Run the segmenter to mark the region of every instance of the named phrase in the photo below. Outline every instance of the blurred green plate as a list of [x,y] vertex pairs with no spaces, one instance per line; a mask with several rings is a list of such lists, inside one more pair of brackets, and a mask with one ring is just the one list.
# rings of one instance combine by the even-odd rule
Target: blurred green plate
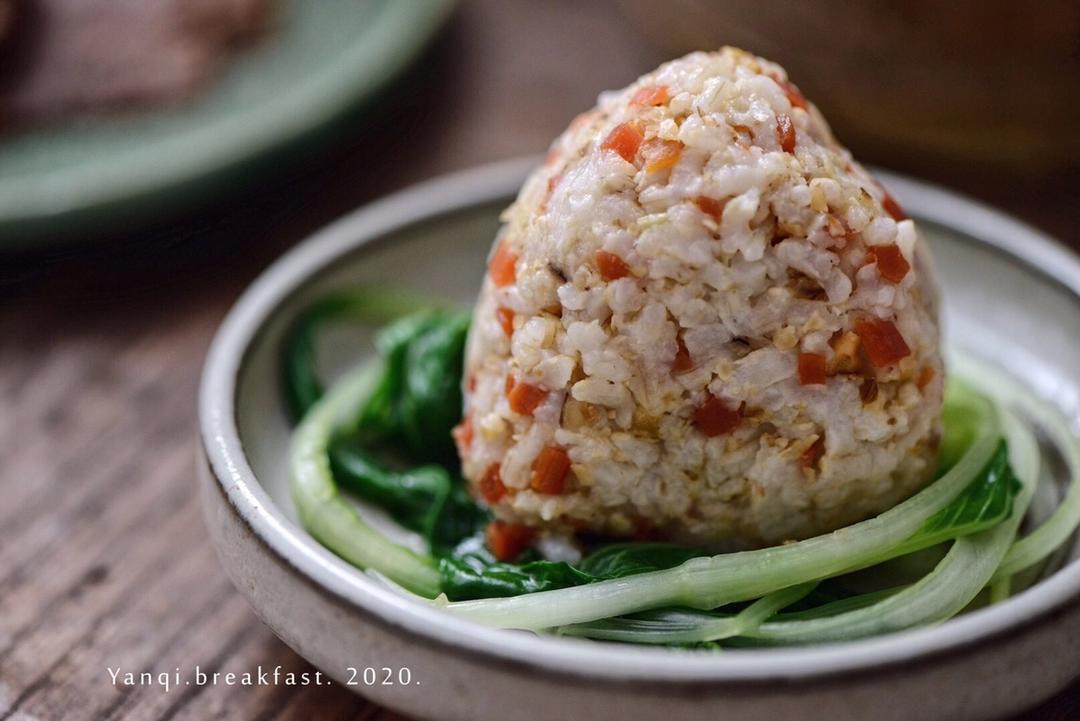
[[260,161],[273,157],[270,152],[307,137],[371,97],[416,58],[448,16],[453,0],[283,0],[276,9],[275,25],[262,43],[229,61],[222,74],[192,102],[180,108],[46,128],[0,138],[0,249],[56,238],[98,234],[121,224],[158,217],[244,181]]

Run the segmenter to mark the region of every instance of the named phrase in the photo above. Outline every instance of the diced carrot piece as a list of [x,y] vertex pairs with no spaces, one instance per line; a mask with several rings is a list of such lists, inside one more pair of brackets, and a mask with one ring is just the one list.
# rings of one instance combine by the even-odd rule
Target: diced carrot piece
[[492,463],[485,471],[478,483],[478,488],[483,498],[490,504],[494,504],[507,494],[507,490],[501,478],[500,467],[499,463]]
[[825,356],[815,353],[799,353],[797,359],[797,369],[798,381],[800,385],[818,385],[825,384],[827,380],[826,364],[826,360]]
[[495,313],[497,319],[505,334],[509,337],[513,335],[513,324],[514,312],[510,309],[503,307],[497,307]]
[[684,145],[680,142],[654,139],[644,143],[641,150],[645,163],[645,169],[648,174],[668,169],[674,166],[680,159]]
[[720,222],[727,200],[718,200],[704,196],[697,196],[696,203],[702,211],[711,216],[716,220]]
[[794,84],[787,80],[783,80],[778,76],[774,74],[773,78],[785,93],[789,102],[792,106],[804,109],[808,109],[808,104],[805,97],[798,88]]
[[882,207],[894,220],[899,221],[905,220],[908,216],[902,207],[887,191],[883,189]]
[[892,321],[872,318],[856,322],[855,330],[872,365],[877,368],[886,367],[909,355],[911,351],[904,339]]
[[714,396],[710,395],[703,404],[694,411],[693,420],[696,427],[707,436],[712,437],[732,432],[739,424],[741,420],[741,415],[739,409],[733,410],[727,407],[724,402]]
[[681,335],[677,336],[677,351],[673,361],[672,367],[673,373],[682,373],[690,370],[694,367],[692,359]]
[[603,250],[598,250],[595,255],[598,269],[602,277],[606,280],[614,280],[628,276],[631,270],[624,260],[617,255]]
[[669,96],[667,87],[663,85],[649,85],[641,88],[635,92],[630,101],[630,105],[647,106],[658,106],[666,104],[669,100]]
[[534,537],[534,532],[526,526],[497,520],[492,522],[487,526],[485,534],[487,546],[495,558],[500,561],[512,561],[528,548]]
[[875,262],[879,273],[884,279],[894,284],[900,283],[910,270],[910,266],[897,244],[878,246],[869,246],[868,251],[869,262]]
[[496,287],[503,287],[514,283],[516,279],[516,270],[515,266],[518,259],[517,255],[508,247],[506,241],[501,241],[492,258],[489,268],[491,278]]
[[548,391],[528,383],[515,383],[507,396],[511,410],[522,415],[532,415],[535,410],[544,400],[548,395]]
[[777,73],[770,73],[769,76],[777,83],[784,93],[792,106],[807,109],[808,105],[806,99],[797,86],[788,80],[784,79]]
[[922,368],[916,383],[919,390],[924,390],[933,380],[935,376],[935,372],[934,368],[930,366]]
[[622,123],[613,129],[601,145],[603,149],[613,150],[629,163],[633,161],[643,140],[643,135],[637,127],[630,123]]
[[796,146],[796,132],[793,124],[789,116],[781,113],[776,115],[776,133],[777,139],[781,147],[785,152],[793,154]]
[[539,493],[554,495],[563,493],[565,489],[565,483],[571,463],[566,451],[558,447],[548,446],[540,452],[533,464],[530,487]]
[[515,380],[512,374],[508,374],[505,380],[504,388],[504,392],[507,397],[509,396],[513,389],[515,384]]
[[460,455],[465,455],[463,454],[470,449],[473,440],[474,434],[471,416],[467,416],[452,430],[452,435]]

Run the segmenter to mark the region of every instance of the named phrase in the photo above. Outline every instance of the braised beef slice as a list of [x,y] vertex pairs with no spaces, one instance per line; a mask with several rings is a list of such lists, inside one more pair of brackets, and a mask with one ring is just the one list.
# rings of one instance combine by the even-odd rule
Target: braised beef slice
[[[259,36],[266,27],[272,0],[18,0],[20,7],[6,42],[0,49],[0,115],[14,123],[41,122],[143,106],[174,103],[186,99],[215,74],[221,63],[232,51]],[[0,33],[2,37],[5,15],[14,0],[0,0]]]

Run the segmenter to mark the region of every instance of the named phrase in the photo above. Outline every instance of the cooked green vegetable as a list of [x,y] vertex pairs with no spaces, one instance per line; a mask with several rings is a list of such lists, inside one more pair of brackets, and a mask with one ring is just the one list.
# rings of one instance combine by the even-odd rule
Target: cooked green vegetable
[[389,540],[366,524],[339,493],[331,470],[327,451],[334,433],[344,420],[371,393],[377,378],[377,368],[365,366],[347,377],[337,386],[334,393],[315,404],[297,427],[292,440],[290,458],[291,490],[302,524],[321,543],[349,562],[362,568],[378,569],[395,582],[419,595],[433,597],[440,592],[440,577],[433,561]]
[[415,461],[443,463],[456,467],[456,456],[450,432],[460,419],[462,402],[461,383],[464,344],[470,318],[465,314],[440,311],[425,311],[404,317],[383,330],[376,339],[376,347],[383,360],[383,372],[375,391],[360,412],[355,432],[361,442],[370,447],[376,445],[398,449]]
[[521,563],[498,562],[484,549],[480,548],[440,559],[439,570],[442,576],[442,592],[451,600],[504,597],[570,587],[593,581],[592,577],[567,563],[538,560]]
[[461,540],[475,533],[488,519],[488,514],[475,503],[465,490],[463,482],[443,466],[431,464],[398,472],[390,470],[375,459],[374,455],[360,447],[355,439],[339,438],[331,443],[328,452],[332,474],[346,490],[385,509],[402,525],[421,534],[435,555],[441,556],[452,551]]
[[918,533],[901,546],[917,548],[927,547],[959,536],[968,535],[997,525],[1012,514],[1014,497],[1020,488],[1020,483],[1009,470],[1009,454],[1006,443],[1002,441],[992,459],[968,488],[947,507],[929,519]]
[[590,623],[564,627],[558,630],[561,635],[576,636],[616,641],[651,644],[705,644],[749,634],[784,608],[799,600],[812,591],[817,583],[812,582],[773,592],[757,600],[735,615],[714,615],[692,609],[675,609],[645,612],[631,616],[597,620]]
[[519,559],[518,563],[497,562],[483,545],[482,539],[474,537],[457,549],[451,556],[440,559],[439,568],[443,575],[443,591],[450,600],[508,597],[563,588],[671,568],[691,558],[705,555],[703,551],[659,543],[630,543],[602,546],[582,560],[576,567],[564,562]]

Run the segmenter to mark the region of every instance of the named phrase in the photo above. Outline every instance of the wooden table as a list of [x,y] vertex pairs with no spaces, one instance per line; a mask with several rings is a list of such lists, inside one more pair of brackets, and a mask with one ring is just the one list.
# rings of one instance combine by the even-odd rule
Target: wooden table
[[[190,686],[165,692],[157,687],[113,687],[107,668],[170,671],[176,667],[236,671],[280,665],[287,671],[311,669],[259,622],[219,569],[199,517],[194,478],[195,397],[200,368],[211,335],[236,296],[274,257],[324,223],[374,197],[446,170],[519,154],[541,152],[573,113],[591,104],[598,89],[619,86],[663,59],[612,9],[591,2],[466,2],[433,51],[377,114],[341,141],[332,157],[309,158],[265,184],[169,225],[0,259],[0,721],[72,719],[387,719],[393,717],[339,688]],[[1071,232],[1077,213],[1064,203],[1073,191],[1055,191],[1061,207],[1048,207],[1043,192],[1013,198],[1008,187],[974,189],[1052,231]],[[1080,714],[1080,684],[1024,720],[1076,719]]]

